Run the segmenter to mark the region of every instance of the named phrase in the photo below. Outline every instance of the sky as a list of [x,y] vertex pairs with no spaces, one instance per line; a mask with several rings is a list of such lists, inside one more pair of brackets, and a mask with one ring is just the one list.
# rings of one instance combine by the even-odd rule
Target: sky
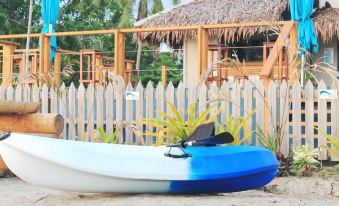
[[[169,9],[173,7],[172,2],[172,0],[162,0],[164,7],[165,10]],[[137,6],[139,1],[137,1],[136,5],[133,6],[135,6],[134,11],[134,12],[136,16]],[[190,0],[181,0],[181,4],[182,3],[189,1]]]

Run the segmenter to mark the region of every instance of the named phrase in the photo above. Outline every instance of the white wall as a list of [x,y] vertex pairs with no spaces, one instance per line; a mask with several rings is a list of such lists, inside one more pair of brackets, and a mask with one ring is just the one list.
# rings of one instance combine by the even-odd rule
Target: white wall
[[[200,79],[200,73],[198,61],[198,45],[197,40],[185,40],[183,46],[184,51],[183,68],[184,72],[183,79],[184,85],[187,87],[195,87],[199,81]],[[213,43],[213,44],[217,43],[217,39],[209,39],[209,43]],[[210,67],[211,63],[212,62],[208,61],[209,65]]]
[[330,3],[333,8],[339,8],[339,0],[320,0],[319,2],[319,6],[322,7],[324,6],[326,1]]
[[[331,65],[337,68],[338,71],[339,69],[339,64],[338,60],[339,56],[338,51],[338,45],[339,43],[337,39],[333,39],[332,41],[326,43],[322,42],[321,43],[321,39],[318,39],[319,43],[319,49],[318,53],[314,55],[314,61],[318,60],[320,62],[324,62],[324,58],[323,60],[324,54],[324,49],[327,48],[333,48],[334,50],[334,63]],[[325,83],[329,85],[332,83],[332,79],[327,75],[323,74],[318,74],[316,75],[318,79],[324,79]]]

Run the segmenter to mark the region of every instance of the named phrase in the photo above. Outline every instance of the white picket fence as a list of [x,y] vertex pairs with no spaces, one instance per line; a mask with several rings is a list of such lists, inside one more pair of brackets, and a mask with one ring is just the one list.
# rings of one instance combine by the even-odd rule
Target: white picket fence
[[[129,122],[151,117],[161,118],[160,111],[167,111],[167,102],[173,102],[184,116],[188,105],[197,100],[199,113],[203,112],[209,104],[217,102],[222,111],[217,119],[222,122],[230,118],[234,118],[245,115],[255,109],[255,114],[248,123],[248,128],[255,130],[256,127],[264,128],[265,110],[268,117],[268,130],[272,133],[276,125],[286,122],[288,126],[285,127],[285,136],[282,149],[284,154],[288,153],[289,149],[306,143],[313,148],[319,148],[327,142],[326,138],[317,132],[314,128],[315,126],[331,134],[339,136],[339,114],[339,100],[330,100],[318,99],[318,89],[328,88],[322,80],[316,89],[309,81],[303,89],[298,82],[291,86],[284,82],[279,86],[273,80],[266,91],[262,81],[258,79],[224,82],[220,88],[214,83],[209,87],[204,85],[199,88],[191,87],[186,89],[182,83],[176,88],[171,83],[165,88],[159,83],[155,88],[150,82],[145,89],[140,83],[135,88],[128,84],[125,91],[137,91],[140,97],[136,100],[126,100],[125,93],[110,85],[105,88],[101,86],[97,87],[90,85],[86,88],[81,84],[77,90],[73,84],[68,88],[63,85],[58,92],[45,86],[29,88],[13,87],[4,88],[0,87],[0,99],[22,101],[42,101],[42,113],[60,113],[65,119],[65,127],[61,137],[68,139],[93,140],[97,128],[103,127],[108,134],[112,134],[115,128],[115,124],[119,125],[124,122]],[[127,144],[138,144],[141,139],[135,136],[131,127],[126,127],[119,133],[119,142]],[[329,154],[324,149],[320,149],[321,153],[320,159],[326,159],[330,156],[332,160],[338,161],[339,159]],[[260,145],[254,133],[252,139],[246,139],[245,144]],[[148,145],[154,143],[155,139],[151,137],[144,137],[144,143]],[[148,126],[137,125],[139,130],[153,130]]]

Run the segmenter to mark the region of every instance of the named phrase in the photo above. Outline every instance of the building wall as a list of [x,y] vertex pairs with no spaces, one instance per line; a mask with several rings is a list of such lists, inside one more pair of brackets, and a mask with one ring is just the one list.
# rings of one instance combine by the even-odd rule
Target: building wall
[[[183,74],[183,82],[186,87],[195,87],[199,81],[200,79],[200,72],[198,62],[198,45],[197,40],[185,40],[183,46],[184,53],[183,66],[184,73]],[[217,43],[217,39],[210,39],[209,42],[214,44]],[[208,64],[209,67],[212,63],[210,60]],[[209,58],[211,54],[209,52]],[[216,59],[212,60],[216,62]]]
[[[333,64],[330,65],[334,66],[339,72],[339,61],[338,63],[339,56],[338,49],[339,45],[339,41],[337,39],[333,39],[332,41],[326,43],[321,41],[321,39],[318,39],[319,45],[319,49],[318,53],[314,55],[314,61],[323,62],[327,61],[324,59],[325,53],[325,49],[328,48],[332,48],[334,52],[333,59]],[[317,78],[322,79],[328,84],[326,85],[330,85],[332,81],[331,77],[325,74],[317,74]]]

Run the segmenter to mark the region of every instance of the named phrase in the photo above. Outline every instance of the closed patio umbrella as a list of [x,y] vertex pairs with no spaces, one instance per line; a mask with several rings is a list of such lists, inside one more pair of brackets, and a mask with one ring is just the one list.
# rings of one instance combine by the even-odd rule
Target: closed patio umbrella
[[316,53],[318,52],[318,45],[317,38],[311,15],[313,8],[314,0],[290,0],[290,5],[291,19],[298,22],[298,45],[304,50],[300,50],[300,54],[302,55],[301,76],[301,84],[303,87],[304,81],[304,68],[305,56],[304,51],[312,51]]
[[317,53],[318,49],[318,45],[317,38],[311,15],[313,8],[314,0],[290,0],[291,19],[298,22],[298,43],[300,47],[308,51],[312,51],[316,53]]
[[[48,33],[55,32],[55,27],[59,11],[59,0],[42,0],[41,3],[41,11],[43,22],[43,27],[41,31],[41,33]],[[50,39],[51,51],[50,56],[50,60],[53,61],[57,47],[56,37],[52,36]]]

